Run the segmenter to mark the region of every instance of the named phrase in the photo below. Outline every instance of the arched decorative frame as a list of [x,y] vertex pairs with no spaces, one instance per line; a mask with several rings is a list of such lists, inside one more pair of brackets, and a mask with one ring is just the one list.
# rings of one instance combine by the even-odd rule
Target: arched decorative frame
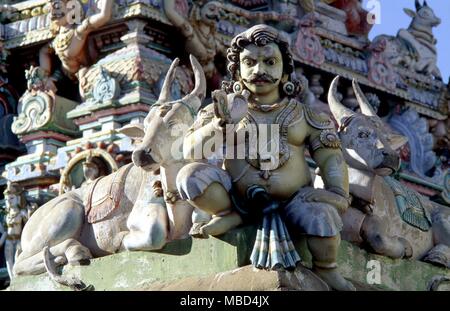
[[112,156],[106,151],[101,149],[90,149],[81,152],[75,155],[68,163],[66,167],[61,175],[59,186],[59,195],[65,194],[65,186],[69,185],[69,177],[72,171],[75,167],[77,165],[85,160],[89,157],[98,157],[103,159],[109,166],[112,172],[116,172],[119,168],[116,162]]

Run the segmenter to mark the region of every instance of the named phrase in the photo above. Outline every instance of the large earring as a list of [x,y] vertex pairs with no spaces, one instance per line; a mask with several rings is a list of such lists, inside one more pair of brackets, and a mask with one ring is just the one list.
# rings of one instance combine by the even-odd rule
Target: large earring
[[239,81],[238,81],[233,84],[233,92],[236,93],[242,92],[244,88],[243,83]]
[[294,83],[288,81],[283,84],[283,89],[284,93],[288,96],[292,96],[295,92],[295,87]]

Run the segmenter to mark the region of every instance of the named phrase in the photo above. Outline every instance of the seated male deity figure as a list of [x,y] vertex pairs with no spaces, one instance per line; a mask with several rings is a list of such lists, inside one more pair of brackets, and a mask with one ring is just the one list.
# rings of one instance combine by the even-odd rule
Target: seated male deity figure
[[[331,120],[315,114],[305,105],[296,99],[302,87],[294,76],[294,64],[288,41],[275,29],[266,25],[257,25],[234,37],[227,52],[228,68],[232,81],[223,82],[223,90],[213,92],[213,103],[201,110],[194,124],[184,138],[183,151],[185,157],[196,161],[185,166],[177,176],[177,186],[181,196],[195,207],[213,216],[209,222],[202,225],[200,230],[203,235],[220,235],[244,223],[260,222],[266,213],[272,213],[275,209],[292,235],[306,234],[308,247],[313,259],[313,270],[334,290],[354,290],[354,286],[338,273],[336,260],[340,242],[340,232],[343,226],[339,214],[348,208],[349,195],[348,172],[340,147],[340,143]],[[224,139],[226,154],[222,166],[214,165],[204,157],[198,160],[196,150],[201,150],[215,134]],[[265,126],[273,129],[273,125],[279,134],[277,138],[278,148],[270,154],[259,149],[255,157],[251,150],[252,138],[263,139],[262,130]],[[312,157],[319,167],[326,189],[313,189],[312,179],[305,155],[307,145]],[[228,152],[232,146],[244,146],[245,153],[244,157],[236,156],[236,152]],[[256,136],[251,134],[249,128],[257,129]],[[250,135],[239,135],[243,131]],[[275,145],[271,139],[267,143]]]
[[85,69],[90,63],[87,42],[89,34],[103,26],[111,19],[113,10],[114,0],[101,0],[98,2],[99,12],[88,17],[84,17],[84,12],[81,3],[76,1],[69,5],[69,0],[48,0],[50,4],[50,15],[52,22],[51,30],[56,34],[55,39],[41,48],[39,55],[39,62],[40,66],[49,77],[55,69],[52,60],[52,55],[56,53],[62,64],[62,70],[65,75],[73,80],[77,80],[77,74],[81,69]]

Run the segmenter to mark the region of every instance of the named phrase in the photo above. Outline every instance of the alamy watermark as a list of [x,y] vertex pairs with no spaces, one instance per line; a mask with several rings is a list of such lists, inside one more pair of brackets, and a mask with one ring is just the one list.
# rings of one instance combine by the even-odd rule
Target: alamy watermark
[[275,169],[279,166],[280,154],[280,128],[279,124],[249,124],[244,128],[238,128],[238,125],[231,124],[227,124],[223,131],[213,130],[205,140],[204,133],[198,134],[194,131],[188,138],[192,147],[187,150],[183,148],[186,137],[183,134],[187,132],[189,127],[185,125],[178,125],[172,129],[171,133],[172,137],[177,137],[171,147],[171,155],[176,160],[180,160],[184,158],[190,158],[196,160],[206,159],[210,160],[243,159],[258,160],[262,170],[271,170]]
[[367,23],[372,24],[381,24],[381,4],[380,0],[367,0],[365,4],[365,8],[368,12],[367,17]]
[[58,0],[51,0],[51,11],[52,19],[56,19],[65,18],[68,24],[81,24],[83,18],[84,12],[83,7],[81,2],[77,0],[70,0],[66,1]]
[[366,277],[367,284],[372,285],[380,285],[381,283],[381,265],[380,261],[376,260],[369,260],[367,263],[366,268],[369,270]]

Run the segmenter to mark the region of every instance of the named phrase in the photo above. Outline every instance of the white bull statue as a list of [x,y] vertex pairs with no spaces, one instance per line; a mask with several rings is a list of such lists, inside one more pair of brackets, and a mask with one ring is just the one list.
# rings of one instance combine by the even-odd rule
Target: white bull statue
[[[172,147],[183,133],[178,131],[177,137],[176,125],[189,125],[193,123],[195,115],[205,97],[206,83],[203,71],[197,60],[191,55],[191,62],[195,77],[195,86],[193,91],[182,99],[171,101],[170,92],[179,60],[173,62],[166,76],[159,99],[152,107],[142,125],[137,124],[124,127],[121,131],[128,136],[141,139],[143,143],[134,150],[132,156],[133,162],[121,168],[115,173],[98,179],[94,182],[60,196],[46,203],[35,212],[25,226],[21,238],[22,251],[18,255],[14,269],[15,275],[38,274],[48,271],[55,281],[79,290],[83,284],[78,280],[69,280],[55,274],[55,266],[67,264],[78,265],[90,259],[128,250],[159,250],[169,241],[186,238],[192,225],[192,207],[189,203],[179,200],[175,184],[175,178],[178,171],[185,163],[181,157],[174,157]],[[164,197],[164,201],[155,195],[152,186],[160,177],[154,174],[159,169]]]

